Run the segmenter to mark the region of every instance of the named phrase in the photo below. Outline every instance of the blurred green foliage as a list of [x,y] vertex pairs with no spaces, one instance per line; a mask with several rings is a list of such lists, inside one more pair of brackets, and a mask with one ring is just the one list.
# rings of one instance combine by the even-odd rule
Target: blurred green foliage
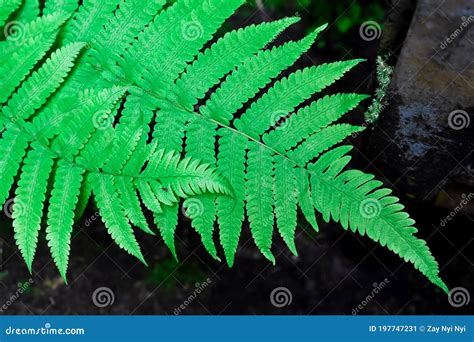
[[[263,0],[262,2],[265,8],[288,15],[295,9],[302,15],[309,15],[316,20],[314,26],[319,26],[325,23],[333,23],[337,30],[342,34],[348,32],[352,27],[357,26],[368,20],[373,20],[379,22],[383,21],[384,17],[386,1],[376,0],[357,1],[353,0],[339,0],[335,1],[321,0]],[[256,6],[256,1],[251,2]]]
[[[327,23],[330,25],[329,36],[325,36],[318,38],[318,48],[323,48],[330,42],[332,49],[337,49],[343,47],[349,50],[353,42],[348,34],[352,29],[357,28],[367,21],[376,21],[382,28],[388,0],[292,0],[248,0],[246,5],[242,7],[240,13],[247,17],[253,16],[250,12],[256,11],[259,7],[274,19],[279,18],[296,15],[300,15],[306,21],[305,24],[306,33],[312,32],[315,28]],[[166,0],[171,5],[178,0]]]
[[195,283],[202,282],[202,280],[207,278],[207,275],[198,264],[192,261],[189,261],[185,263],[178,263],[174,258],[167,258],[152,265],[146,277],[146,283],[154,285],[166,290],[171,290],[175,288],[179,288],[179,285],[183,286],[188,285],[193,287]]
[[[329,23],[331,35],[331,42],[336,42],[346,39],[348,34],[353,28],[358,27],[366,21],[376,21],[382,26],[384,19],[387,4],[386,0],[364,0],[360,1],[350,0],[339,0],[335,1],[321,0],[263,0],[259,1],[254,0],[250,0],[248,4],[255,8],[259,7],[258,2],[267,13],[276,15],[279,17],[288,16],[298,12],[301,17],[310,21],[305,25],[309,31],[325,23]],[[324,39],[320,41],[320,47],[324,47],[326,42]]]

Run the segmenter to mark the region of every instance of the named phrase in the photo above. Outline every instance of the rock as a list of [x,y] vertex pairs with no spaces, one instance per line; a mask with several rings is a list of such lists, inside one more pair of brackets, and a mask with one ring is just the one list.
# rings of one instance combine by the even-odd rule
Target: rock
[[[474,125],[472,121],[474,113],[474,8],[471,0],[420,0],[418,4],[397,63],[390,91],[388,95],[389,105],[381,116],[375,127],[369,143],[368,151],[374,166],[379,170],[383,170],[389,184],[402,192],[422,200],[430,200],[436,197],[440,190],[448,188],[453,184],[472,185],[473,175]],[[386,41],[383,45],[390,46]]]

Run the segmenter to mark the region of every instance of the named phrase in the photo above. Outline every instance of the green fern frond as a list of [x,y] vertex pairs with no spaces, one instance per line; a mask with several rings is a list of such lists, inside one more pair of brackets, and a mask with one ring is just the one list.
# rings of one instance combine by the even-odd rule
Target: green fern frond
[[55,12],[62,12],[66,13],[71,14],[76,10],[79,4],[79,0],[46,0],[44,5],[43,14],[46,15],[51,14]]
[[275,264],[275,259],[271,251],[272,242],[274,217],[272,200],[273,188],[272,184],[273,174],[273,157],[271,151],[256,143],[252,142],[249,145],[249,150],[247,159],[246,182],[246,194],[245,198],[248,217],[250,223],[250,227],[255,243],[265,257]]
[[52,45],[56,37],[53,35],[48,36],[40,36],[35,38],[31,38],[28,42],[14,53],[5,63],[0,66],[0,75],[2,75],[2,79],[0,81],[0,87],[1,91],[0,96],[0,103],[5,103],[8,99],[9,96],[27,75],[28,73],[34,66],[46,53]]
[[[128,71],[128,75],[132,75],[137,84],[147,89],[152,90],[164,95],[183,69],[185,69],[188,62],[192,61],[194,57],[228,17],[233,14],[235,10],[243,4],[243,0],[186,0],[177,2],[168,9],[156,17],[154,21],[138,36],[138,41],[126,52],[125,61]],[[153,46],[161,53],[155,54],[148,46]]]
[[145,208],[151,211],[161,237],[176,258],[175,234],[181,206],[211,256],[220,259],[213,237],[216,226],[227,263],[233,265],[242,228],[247,217],[255,244],[265,257],[275,263],[272,246],[274,228],[296,256],[297,210],[317,230],[316,210],[325,219],[339,221],[344,228],[368,236],[410,262],[433,283],[447,290],[439,275],[438,265],[423,240],[416,238],[414,224],[394,197],[369,175],[356,170],[344,171],[349,161],[349,148],[336,146],[363,128],[336,122],[368,97],[356,94],[338,94],[314,98],[362,61],[358,59],[310,67],[281,78],[281,74],[310,49],[318,35],[327,26],[322,26],[301,40],[275,46],[273,39],[299,19],[290,18],[236,30],[214,39],[221,26],[242,4],[244,0],[180,0],[168,5],[165,1],[113,0],[86,0],[77,8],[78,0],[46,1],[41,18],[37,0],[6,0],[0,11],[0,25],[18,15],[24,28],[22,38],[8,37],[0,43],[1,104],[0,123],[0,201],[5,202],[18,174],[19,178],[15,193],[14,217],[15,237],[27,265],[31,269],[41,223],[44,203],[48,203],[46,234],[52,255],[62,277],[66,278],[74,219],[81,215],[90,199],[94,199],[109,232],[116,244],[145,263],[145,259],[135,235],[134,226],[153,235],[144,213]]
[[164,206],[161,213],[154,213],[154,220],[160,232],[161,237],[166,245],[170,250],[175,259],[178,260],[175,244],[175,233],[178,222],[178,215],[179,205],[175,205],[171,206]]
[[316,218],[314,204],[313,206],[312,191],[314,189],[311,189],[309,180],[307,176],[306,170],[297,167],[296,171],[297,195],[298,205],[302,212],[305,218],[312,227],[313,227],[318,233],[319,229]]
[[348,71],[358,64],[361,60],[355,60],[344,62],[338,62],[310,68],[295,72],[288,77],[276,82],[272,88],[259,100],[252,104],[251,108],[244,113],[241,118],[235,121],[236,128],[254,138],[257,138],[273,126],[282,118],[288,115],[299,105],[312,96],[333,83],[340,78]]
[[[356,94],[337,94],[330,96],[328,95],[312,104],[301,109],[291,117],[291,121],[287,124],[281,125],[263,136],[263,141],[267,144],[272,146],[278,151],[282,153],[295,147],[300,142],[334,122],[353,109],[363,100],[369,96]],[[291,125],[290,130],[286,125]]]
[[53,158],[52,153],[36,142],[32,145],[32,149],[27,155],[24,161],[20,178],[15,194],[13,210],[13,225],[15,233],[15,239],[30,272],[37,244],[39,231],[41,226],[41,220],[48,182],[49,175],[53,165]]
[[[290,66],[305,52],[311,47],[320,30],[320,28],[299,42],[291,42],[284,45],[260,52],[257,56],[246,59],[238,69],[230,75],[212,95],[209,101],[200,110],[201,114],[205,117],[226,125],[232,120],[233,114],[243,106],[245,102],[252,98],[274,78],[278,76],[282,71]],[[252,82],[245,82],[251,77]],[[235,91],[238,87],[239,91]]]
[[83,97],[89,99],[84,106],[80,108],[72,114],[70,119],[63,126],[63,133],[58,136],[52,144],[52,148],[66,160],[73,160],[90,140],[93,133],[99,129],[102,122],[107,122],[111,117],[113,109],[118,100],[124,96],[126,89],[121,87],[115,87],[110,89],[105,89],[97,93],[90,91],[85,91]]
[[119,0],[87,0],[80,6],[76,13],[68,22],[61,33],[61,43],[66,44],[77,41],[89,43],[94,39],[97,34],[108,21],[113,17],[113,13],[118,6]]
[[351,124],[336,124],[325,128],[320,131],[312,135],[305,141],[295,149],[287,153],[288,157],[303,166],[313,159],[317,157],[323,152],[343,141],[346,138],[363,130],[365,128],[349,125]]
[[[27,23],[18,22],[14,21],[9,23],[10,27],[5,27],[4,32],[6,36],[6,41],[0,41],[0,59],[6,64],[13,64],[19,61],[15,56],[15,54],[22,56],[20,49],[24,49],[26,45],[31,45],[32,42],[39,42],[44,40],[55,39],[57,32],[67,19],[68,15],[61,12],[57,12],[40,17]],[[2,96],[8,96],[10,93],[6,91]],[[7,76],[2,73],[3,78]]]
[[20,7],[19,11],[16,13],[15,20],[27,22],[32,20],[38,17],[40,13],[40,4],[39,0],[23,0],[22,4]]
[[46,236],[51,253],[62,277],[66,280],[67,267],[69,258],[71,238],[74,220],[74,214],[79,198],[83,177],[84,170],[61,160],[58,164],[55,174],[52,193],[49,202]]
[[133,180],[131,178],[121,177],[117,177],[115,181],[116,182],[117,192],[121,202],[123,205],[125,214],[132,224],[138,227],[148,234],[154,235],[153,231],[151,230],[143,213],[138,195],[132,184]]
[[111,236],[119,246],[138,259],[146,265],[146,262],[133,232],[132,226],[130,225],[126,216],[121,202],[116,200],[118,196],[114,181],[114,177],[110,175],[104,175],[96,174],[92,177],[91,182],[100,213]]
[[[66,279],[75,211],[83,211],[92,191],[110,234],[118,245],[144,262],[143,257],[128,220],[147,232],[153,233],[148,227],[139,200],[137,183],[144,181],[151,185],[154,203],[159,206],[160,201],[170,204],[179,201],[179,196],[188,197],[207,192],[220,192],[230,194],[231,190],[211,167],[189,158],[181,160],[176,153],[153,152],[156,148],[151,149],[138,143],[143,135],[140,126],[130,121],[125,121],[116,134],[112,122],[118,110],[118,102],[125,95],[126,87],[116,87],[97,91],[92,89],[81,91],[76,100],[69,96],[57,101],[58,92],[46,107],[42,108],[45,103],[56,91],[67,76],[84,45],[80,43],[72,43],[56,51],[11,94],[54,42],[55,34],[48,36],[53,18],[58,28],[66,18],[62,15],[51,15],[27,25],[32,36],[40,43],[46,36],[48,45],[29,52],[31,42],[16,43],[18,50],[12,60],[24,53],[30,53],[22,65],[13,65],[13,72],[2,67],[6,76],[2,88],[8,101],[1,111],[1,121],[6,129],[0,140],[0,149],[3,153],[0,168],[1,183],[0,192],[4,202],[19,170],[21,171],[15,197],[14,215],[15,238],[30,271],[37,244],[48,181],[54,176],[48,210],[47,240],[54,260],[62,277]],[[120,148],[121,154],[114,156],[109,152],[113,147]],[[140,156],[139,145],[145,152]],[[142,158],[141,164],[135,157]]]
[[116,10],[115,14],[93,40],[91,54],[95,59],[104,63],[117,62],[121,61],[121,53],[129,46],[131,42],[141,31],[145,25],[147,25],[165,4],[167,0],[155,0],[151,1],[133,0],[122,0],[119,4],[119,8]]
[[29,118],[40,106],[44,104],[49,96],[57,89],[73,66],[73,62],[85,44],[79,43],[73,43],[52,53],[51,57],[43,64],[39,70],[34,72],[22,85],[3,108],[1,115],[13,121],[23,121]]
[[[187,68],[185,72],[176,82],[175,86],[171,89],[172,95],[167,95],[170,99],[175,96],[174,100],[188,108],[192,108],[206,93],[212,86],[218,83],[221,78],[238,66],[246,59],[252,56],[263,48],[287,27],[297,22],[299,18],[288,18],[278,21],[265,23],[256,26],[254,25],[228,33],[203,52],[199,54],[195,62]],[[208,68],[212,63],[213,69]]]
[[2,28],[5,23],[11,15],[16,9],[20,7],[22,0],[4,0],[1,7],[0,8],[0,28]]
[[[183,204],[186,210],[192,210],[193,214],[191,215],[192,225],[201,236],[204,246],[213,258],[218,259],[217,252],[213,239],[214,222],[216,217],[216,205],[214,196],[207,194],[203,194],[194,198]],[[192,121],[187,125],[187,129],[189,142],[186,147],[187,155],[194,158],[198,157],[204,162],[210,164],[215,164],[214,148],[216,141],[216,125],[212,123],[199,121]],[[191,209],[186,206],[187,203]]]
[[15,126],[11,126],[8,130],[3,133],[0,142],[0,154],[3,158],[0,162],[0,200],[3,204],[7,200],[10,190],[14,182],[14,178],[18,171],[29,144],[29,139],[23,131]]
[[280,234],[292,253],[297,256],[296,246],[294,242],[295,238],[295,232],[297,225],[297,197],[298,193],[296,181],[296,170],[288,159],[284,158],[281,156],[276,156],[274,164],[275,172],[275,177],[273,189],[274,197],[276,222]]
[[404,207],[399,204],[399,199],[390,195],[391,190],[380,188],[382,183],[374,180],[372,175],[368,175],[356,170],[341,172],[351,158],[344,156],[350,148],[343,147],[329,152],[318,160],[311,168],[311,182],[313,187],[318,189],[313,198],[315,205],[322,213],[327,222],[331,216],[335,221],[340,222],[345,229],[349,228],[353,231],[365,235],[401,256],[405,261],[410,262],[433,283],[441,288],[447,293],[448,289],[444,282],[438,276],[439,268],[424,241],[413,236],[418,231],[414,226],[415,221],[402,211]]
[[217,200],[218,221],[220,230],[220,240],[226,257],[227,263],[231,266],[233,265],[244,218],[245,194],[245,166],[248,142],[243,136],[234,134],[228,130],[222,129],[218,131],[220,138],[220,148],[218,154],[218,162],[217,160],[218,169],[228,181],[234,192],[234,198],[219,197]]

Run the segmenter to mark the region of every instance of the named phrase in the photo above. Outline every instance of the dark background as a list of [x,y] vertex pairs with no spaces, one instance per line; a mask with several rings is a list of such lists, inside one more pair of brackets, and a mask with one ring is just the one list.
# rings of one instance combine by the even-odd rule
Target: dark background
[[[300,257],[292,256],[278,235],[274,234],[274,252],[277,257],[277,266],[273,266],[261,256],[251,240],[248,227],[244,227],[234,268],[229,269],[224,262],[218,263],[209,257],[185,217],[181,219],[177,236],[179,263],[175,262],[161,240],[136,232],[150,266],[146,268],[113,244],[96,214],[94,207],[90,206],[83,219],[77,223],[74,234],[69,272],[69,285],[64,284],[55,268],[42,235],[34,266],[33,283],[3,314],[173,314],[194,292],[197,284],[201,284],[209,278],[212,282],[183,310],[181,314],[349,314],[371,294],[375,284],[388,280],[387,285],[359,310],[359,314],[473,314],[472,303],[457,308],[449,304],[448,297],[416,270],[391,252],[368,239],[343,230],[338,224],[322,224],[317,235],[301,218],[296,241]],[[440,265],[441,275],[450,288],[462,287],[472,294],[474,212],[470,203],[443,227],[440,222],[460,204],[459,195],[472,193],[472,145],[472,125],[469,133],[455,137],[464,148],[451,153],[464,156],[457,158],[467,174],[461,182],[448,179],[452,169],[435,158],[441,147],[433,143],[429,151],[401,171],[396,167],[404,157],[404,149],[386,151],[381,132],[390,131],[396,112],[388,108],[377,124],[352,141],[355,145],[353,166],[373,173],[395,191],[417,222],[418,236],[426,240]],[[332,93],[346,91],[373,94],[376,87],[375,62],[377,55],[390,54],[389,63],[399,68],[401,63],[410,63],[410,59],[398,58],[407,39],[417,39],[416,35],[407,38],[408,29],[417,8],[416,1],[274,1],[266,0],[256,6],[252,0],[230,20],[227,29],[298,14],[304,19],[281,35],[279,42],[300,38],[312,29],[326,22],[330,25],[312,50],[299,61],[295,68],[331,61],[354,58],[366,58],[365,62],[328,91]],[[14,242],[10,219],[1,217],[0,303],[5,303],[30,276]],[[373,41],[363,40],[358,29],[367,21],[374,21],[385,28],[383,36]],[[95,307],[92,299],[94,291],[102,286],[112,289],[114,301],[104,308]],[[291,293],[292,301],[282,308],[275,307],[270,300],[271,291],[283,286]],[[368,104],[352,114],[351,122],[361,124]],[[418,179],[431,180],[430,184],[407,180],[404,170],[417,173]],[[389,106],[397,103],[397,91],[392,89],[388,96]],[[417,169],[415,164],[433,161],[432,168]],[[472,73],[472,54],[468,69],[461,72]],[[443,145],[449,155],[451,146]]]

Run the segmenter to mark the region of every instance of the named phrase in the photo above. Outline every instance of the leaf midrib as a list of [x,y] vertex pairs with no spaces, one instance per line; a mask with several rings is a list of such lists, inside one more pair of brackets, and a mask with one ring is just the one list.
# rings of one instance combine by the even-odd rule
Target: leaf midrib
[[[252,141],[269,150],[276,155],[280,156],[305,171],[308,175],[317,176],[310,170],[308,170],[306,166],[303,166],[299,163],[271,147],[245,133],[238,130],[228,125],[222,123],[214,119],[205,117],[201,114],[187,108],[178,103],[173,101],[168,98],[161,97],[160,95],[150,90],[144,89],[131,80],[115,75],[119,81],[121,81],[127,84],[131,84],[150,96],[160,101],[164,101],[177,108],[190,114],[195,115],[203,120],[213,123],[222,128],[227,129],[245,138],[250,141]],[[340,192],[345,196],[352,200],[356,201],[357,199],[342,189],[340,189],[331,182],[327,181],[321,177],[320,180],[330,187]],[[407,244],[411,246],[410,242],[406,240],[404,236],[400,234],[394,226],[383,217],[381,217],[385,224],[388,226],[402,238]],[[110,174],[113,176],[119,176],[137,178],[154,179],[154,178],[143,176],[138,176],[118,175]],[[417,249],[412,247],[412,249],[423,263],[427,266],[426,262],[422,256],[418,253]],[[78,165],[78,166],[92,173],[109,174],[105,172],[99,172],[86,169]],[[94,65],[94,69],[99,72],[104,70],[97,66],[99,65]],[[26,131],[21,126],[14,122],[22,131]],[[435,273],[435,277],[440,278]],[[60,158],[60,156],[53,152],[56,155]],[[4,114],[0,113],[0,117]],[[45,147],[49,149],[49,145]],[[42,145],[45,145],[41,142]]]
[[[69,160],[65,158],[55,151],[49,146],[32,134],[16,121],[13,121],[0,112],[0,118],[4,119],[17,127],[26,138],[29,144],[34,141],[40,144],[42,148],[46,150],[53,155],[54,155],[53,159],[59,159],[64,161],[74,166],[84,170],[90,174],[94,174],[107,175],[115,177],[120,177],[136,179],[148,179],[152,180],[165,179],[179,179],[186,178],[205,179],[208,177],[201,175],[189,175],[167,176],[154,177],[141,174],[137,175],[119,174],[111,172],[91,170],[79,164],[74,161]],[[6,162],[4,166],[1,164],[3,168],[7,166]],[[11,148],[13,148],[14,144],[10,144]],[[6,129],[8,130],[8,125]]]
[[[171,105],[188,113],[196,115],[202,119],[215,124],[220,127],[225,128],[254,142],[269,150],[279,156],[286,159],[297,167],[302,169],[311,176],[318,176],[306,167],[271,147],[260,141],[228,125],[222,123],[214,119],[205,117],[201,114],[187,108],[178,103],[166,98],[164,98],[153,92],[142,88],[132,81],[133,86],[137,87],[145,93],[160,101],[166,101]],[[385,224],[391,228],[395,232],[399,235],[401,239],[405,241],[417,255],[419,260],[421,260],[425,266],[428,266],[423,256],[418,253],[417,249],[413,247],[409,241],[397,230],[395,226],[388,222],[385,217],[381,217]],[[334,185],[333,182],[329,182],[321,177],[319,179],[327,185],[343,194],[345,196],[354,201],[359,200],[350,194]],[[117,77],[128,84],[129,80],[122,77]],[[426,269],[431,271],[431,266]],[[435,273],[435,277],[440,278]],[[101,68],[97,68],[98,72]]]

